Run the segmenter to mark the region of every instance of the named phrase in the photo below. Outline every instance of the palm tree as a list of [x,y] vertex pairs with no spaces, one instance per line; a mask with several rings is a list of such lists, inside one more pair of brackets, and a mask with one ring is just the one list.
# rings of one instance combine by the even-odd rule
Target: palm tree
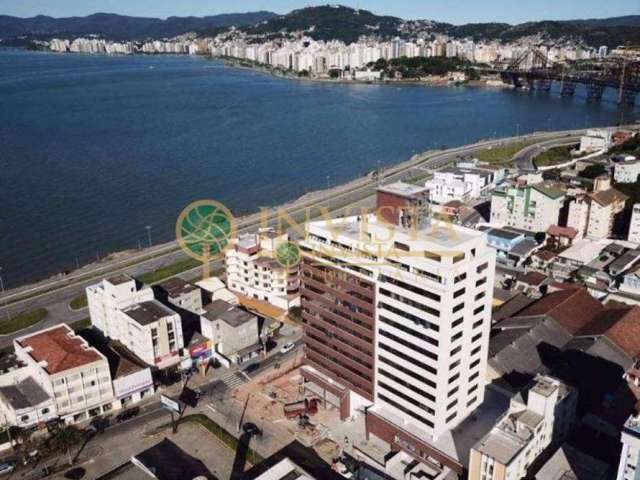
[[65,426],[54,431],[50,438],[50,445],[54,451],[66,452],[69,465],[72,464],[71,454],[70,452],[72,447],[80,442],[82,438],[82,433],[76,428],[72,426]]

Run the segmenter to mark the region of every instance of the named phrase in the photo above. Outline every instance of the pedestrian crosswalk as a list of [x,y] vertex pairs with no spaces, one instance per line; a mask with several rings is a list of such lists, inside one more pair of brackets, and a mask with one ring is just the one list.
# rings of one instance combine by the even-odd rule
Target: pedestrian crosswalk
[[217,380],[221,381],[227,389],[231,389],[241,385],[247,382],[246,378],[238,372],[228,372],[222,376]]

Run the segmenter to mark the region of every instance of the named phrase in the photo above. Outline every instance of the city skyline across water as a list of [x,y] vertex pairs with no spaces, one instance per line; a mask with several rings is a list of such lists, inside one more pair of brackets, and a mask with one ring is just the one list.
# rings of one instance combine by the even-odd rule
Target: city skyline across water
[[[398,163],[418,152],[443,145],[456,146],[486,138],[506,136],[538,130],[575,128],[617,123],[621,112],[611,97],[600,103],[587,103],[584,98],[560,99],[558,95],[459,87],[344,85],[279,80],[260,73],[224,67],[220,62],[188,57],[128,57],[74,56],[0,50],[0,102],[5,106],[0,113],[0,160],[3,166],[0,188],[4,213],[0,218],[0,263],[8,288],[62,271],[115,251],[147,244],[147,225],[152,226],[154,243],[171,240],[176,217],[186,204],[205,197],[220,200],[239,214],[255,211],[259,206],[273,206],[327,186],[345,182],[381,166]],[[625,121],[638,120],[638,110],[624,109]]]

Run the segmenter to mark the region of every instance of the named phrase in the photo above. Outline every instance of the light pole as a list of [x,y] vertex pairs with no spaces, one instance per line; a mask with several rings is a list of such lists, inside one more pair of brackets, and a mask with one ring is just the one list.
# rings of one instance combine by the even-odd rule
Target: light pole
[[[5,291],[4,284],[1,274],[2,271],[2,267],[0,267],[0,290],[4,298]],[[10,320],[10,315],[8,309],[8,305],[5,297],[5,311],[7,319],[8,320]]]
[[152,226],[148,225],[144,227],[147,231],[147,234],[149,247],[153,246],[152,245],[152,243],[151,232]]
[[330,188],[330,175],[328,175],[326,176],[327,184],[327,193],[329,194],[328,201],[328,207],[329,213],[331,210],[331,196],[329,192]]

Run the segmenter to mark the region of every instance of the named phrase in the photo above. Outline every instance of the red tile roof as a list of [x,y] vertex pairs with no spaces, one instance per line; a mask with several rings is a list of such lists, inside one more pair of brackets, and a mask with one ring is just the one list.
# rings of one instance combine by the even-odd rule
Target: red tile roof
[[553,252],[549,250],[540,250],[535,253],[534,252],[534,256],[543,260],[544,261],[549,261],[555,258],[557,255]]
[[537,286],[543,283],[548,277],[541,273],[534,271],[530,271],[525,274],[519,274],[516,281],[524,283],[531,286]]
[[578,234],[577,230],[571,227],[562,227],[555,225],[551,225],[548,229],[546,233],[552,236],[558,236],[565,237],[570,239],[574,239]]
[[593,321],[594,317],[600,313],[604,308],[602,304],[594,298],[583,288],[573,289],[562,290],[548,294],[518,314],[519,317],[524,316],[548,316],[554,319],[568,331],[571,335],[575,335],[582,330]]
[[585,329],[585,334],[603,334],[608,338],[632,358],[640,356],[640,306],[637,305],[632,307],[607,309],[595,318],[592,324]]
[[52,329],[40,332],[22,338],[18,340],[20,345],[33,348],[30,354],[37,362],[46,361],[47,363],[46,371],[50,374],[55,374],[67,370],[98,361],[103,358],[80,337],[76,336],[68,326],[64,324]]

